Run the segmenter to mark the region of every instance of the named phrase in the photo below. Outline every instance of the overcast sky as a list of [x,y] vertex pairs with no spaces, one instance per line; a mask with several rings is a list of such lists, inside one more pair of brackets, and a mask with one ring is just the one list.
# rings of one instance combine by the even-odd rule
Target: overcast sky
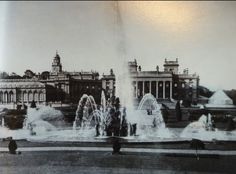
[[189,68],[190,73],[196,73],[200,75],[200,84],[213,89],[231,89],[236,88],[236,14],[236,2],[212,2],[214,1],[202,2],[197,1],[191,2],[180,2],[176,1],[166,2],[155,1],[155,2],[97,2],[0,2],[0,71],[15,72],[22,75],[26,69],[30,69],[36,72],[40,72],[51,69],[52,60],[55,55],[56,50],[58,50],[63,65],[63,69],[67,71],[85,71],[96,70],[102,73],[109,73],[109,69],[113,68],[115,72],[120,71],[123,59],[130,60],[137,59],[138,64],[142,65],[142,70],[155,70],[156,64],[163,68],[164,59],[179,59],[180,67],[180,72],[185,68]]

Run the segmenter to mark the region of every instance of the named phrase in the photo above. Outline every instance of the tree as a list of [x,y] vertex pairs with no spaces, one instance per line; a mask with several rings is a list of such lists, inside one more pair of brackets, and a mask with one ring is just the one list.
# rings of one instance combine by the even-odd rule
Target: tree
[[6,72],[2,71],[1,73],[0,71],[0,79],[7,79],[9,76],[10,75]]
[[21,79],[22,77],[14,72],[13,71],[10,75],[9,77],[8,75],[8,79]]
[[32,70],[27,69],[24,73],[24,78],[33,78],[35,75],[36,74],[31,71]]
[[233,100],[233,104],[236,105],[236,90],[234,89],[230,90],[224,92]]

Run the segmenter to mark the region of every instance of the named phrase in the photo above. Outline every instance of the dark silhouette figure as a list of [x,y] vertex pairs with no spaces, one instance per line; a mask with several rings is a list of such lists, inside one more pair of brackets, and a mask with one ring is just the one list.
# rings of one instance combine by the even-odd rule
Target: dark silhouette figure
[[228,119],[226,131],[231,131],[235,129],[235,127],[234,122],[232,117],[229,117]]
[[123,111],[122,121],[121,125],[120,136],[128,136],[128,124],[126,118],[126,108],[124,108]]
[[21,107],[21,105],[17,105],[17,110],[21,110],[22,105]]
[[193,148],[197,150],[198,149],[205,149],[205,145],[201,140],[197,139],[192,139],[190,142],[190,148]]
[[112,123],[113,128],[114,136],[120,136],[120,116],[121,114],[119,110],[117,111],[116,111],[113,118]]
[[115,139],[113,142],[113,150],[112,154],[121,154],[120,149],[121,149],[121,145],[119,141],[119,139]]
[[26,111],[28,107],[27,106],[27,105],[24,104],[23,106]]
[[120,106],[120,100],[118,96],[115,100],[115,101],[114,105],[116,110],[119,110]]
[[31,102],[31,106],[29,107],[33,108],[36,108],[36,104],[34,100]]
[[153,125],[153,128],[157,127],[156,117],[155,116],[152,123],[153,123],[152,127]]
[[166,123],[168,121],[169,113],[169,108],[164,104],[162,104],[163,109],[161,110],[163,117],[163,118]]
[[100,136],[100,130],[99,132],[100,126],[100,120],[101,122],[100,117],[96,116],[94,116],[94,119],[93,117],[95,124],[96,136]]
[[130,129],[130,136],[134,136],[133,135],[135,136],[136,134],[137,125],[135,122],[135,124],[131,124]]
[[100,136],[100,131],[99,133],[100,125],[101,124],[96,124],[95,128],[96,130],[96,136]]
[[147,115],[152,115],[152,109],[147,109]]
[[182,119],[182,114],[180,106],[180,101],[177,101],[175,108],[177,121],[181,121]]
[[198,150],[199,149],[205,149],[205,144],[200,140],[196,139],[192,139],[190,143],[190,148],[192,148],[196,150],[196,156],[199,161],[199,157],[197,152]]
[[128,125],[125,119],[124,121],[123,119],[120,133],[120,137],[121,136],[125,137],[128,136]]
[[109,118],[108,125],[106,127],[106,135],[108,136],[112,136],[113,128],[113,124],[112,126],[113,120],[113,118],[115,113],[115,109],[113,108],[111,108],[109,112]]
[[113,133],[113,136],[120,136],[121,122],[121,113],[119,109],[120,109],[120,102],[119,98],[116,98],[112,107],[109,112],[110,123],[109,121],[108,125],[106,129],[107,135],[108,136],[112,136]]
[[11,154],[16,154],[17,145],[15,140],[12,139],[12,137],[10,137],[10,141],[8,147],[10,155]]

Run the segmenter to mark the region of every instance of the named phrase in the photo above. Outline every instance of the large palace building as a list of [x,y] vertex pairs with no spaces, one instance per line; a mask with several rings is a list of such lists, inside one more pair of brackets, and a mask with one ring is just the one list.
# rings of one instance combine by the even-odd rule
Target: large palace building
[[102,83],[99,77],[99,73],[91,71],[92,72],[83,72],[85,71],[77,72],[68,72],[62,70],[62,65],[60,60],[61,58],[57,52],[56,55],[53,59],[51,72],[45,71],[40,74],[35,74],[30,70],[26,70],[24,77],[11,78],[13,77],[8,78],[0,79],[0,104],[3,105],[27,105],[34,101],[39,104],[56,103],[77,103],[83,94],[87,94],[93,96],[97,102],[99,102],[102,89]]
[[157,65],[156,70],[152,71],[142,71],[140,65],[139,67],[136,60],[129,62],[128,61],[129,69],[133,85],[133,89],[135,98],[140,98],[147,93],[151,93],[155,97],[158,99],[169,99],[184,100],[188,100],[191,102],[197,102],[198,95],[199,77],[197,74],[189,74],[187,69],[184,70],[183,73],[179,73],[179,68],[178,58],[174,61],[170,61],[165,58],[164,67],[164,71],[160,71]]
[[[28,105],[34,100],[37,104],[60,103],[77,103],[83,94],[92,95],[97,103],[100,103],[102,89],[108,99],[109,98],[115,95],[116,77],[111,68],[109,75],[103,74],[101,78],[99,78],[99,73],[94,71],[88,72],[80,71],[82,72],[68,72],[63,70],[60,57],[57,52],[54,58],[53,58],[51,71],[47,71],[37,74],[30,70],[26,70],[24,76],[10,76],[0,79],[0,105],[11,106],[15,108],[18,105]],[[197,102],[198,92],[199,76],[195,74],[189,74],[187,68],[183,73],[179,73],[178,67],[179,67],[177,58],[175,61],[171,61],[165,60],[164,67],[164,71],[160,71],[158,65],[154,71],[142,71],[136,60],[128,62],[130,74],[133,86],[134,97],[140,99],[147,93],[151,93],[158,99],[165,99],[188,100],[191,102]]]
[[[130,78],[132,83],[133,95],[137,100],[141,100],[141,99],[145,94],[150,93],[159,101],[175,99],[176,100],[183,100],[190,104],[197,104],[198,100],[199,77],[196,73],[192,74],[189,73],[188,69],[184,69],[183,73],[179,72],[179,66],[178,59],[174,60],[169,60],[165,59],[163,71],[159,70],[159,66],[156,66],[156,70],[150,71],[142,71],[142,67],[138,65],[136,60],[128,62],[129,74],[130,72]],[[112,71],[109,75],[103,75],[103,89],[106,89],[108,96],[112,96],[115,92],[115,77]]]

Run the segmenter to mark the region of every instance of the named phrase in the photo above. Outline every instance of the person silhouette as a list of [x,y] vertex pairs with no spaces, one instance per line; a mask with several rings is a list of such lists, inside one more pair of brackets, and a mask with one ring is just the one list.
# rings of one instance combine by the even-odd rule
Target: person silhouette
[[15,140],[11,137],[8,139],[10,139],[9,146],[8,144],[9,153],[12,154],[16,154],[17,145]]

